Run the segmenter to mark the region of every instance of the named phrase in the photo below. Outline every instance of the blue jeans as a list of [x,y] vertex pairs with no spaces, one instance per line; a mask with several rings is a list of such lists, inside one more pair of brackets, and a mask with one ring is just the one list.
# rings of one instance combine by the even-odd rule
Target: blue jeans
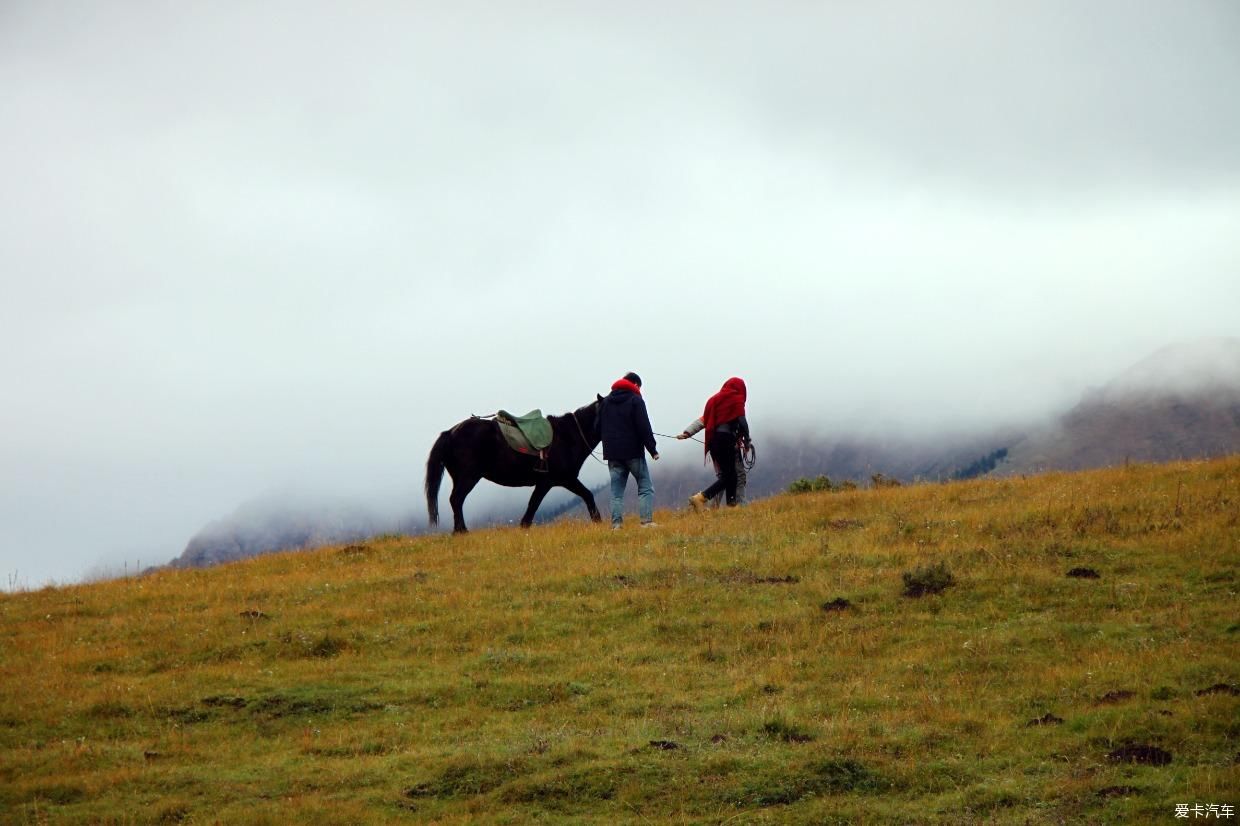
[[623,461],[609,460],[608,464],[610,475],[611,505],[611,517],[613,525],[620,525],[623,521],[623,500],[629,474],[635,478],[637,487],[639,516],[642,523],[652,522],[653,516],[654,489],[646,459],[644,455],[637,458]]

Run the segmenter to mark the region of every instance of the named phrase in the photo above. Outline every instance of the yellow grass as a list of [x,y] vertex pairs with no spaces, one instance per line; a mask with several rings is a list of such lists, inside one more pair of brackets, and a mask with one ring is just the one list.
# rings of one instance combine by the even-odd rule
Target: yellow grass
[[[274,555],[209,570],[185,571],[0,597],[0,820],[17,823],[678,822],[1036,823],[1173,821],[1176,803],[1240,804],[1240,698],[1211,685],[1239,686],[1240,457],[1225,460],[867,491],[779,496],[731,513],[658,513],[659,530],[613,532],[585,522],[419,538],[388,538],[356,546]],[[942,561],[957,582],[939,595],[902,597],[902,573]],[[1163,766],[1115,762],[1106,755],[1125,745],[1153,745],[1173,754]],[[1095,568],[1100,579],[1068,578],[1073,567]],[[852,603],[844,612],[822,609],[836,597]],[[1028,726],[1047,713],[1063,723]]]

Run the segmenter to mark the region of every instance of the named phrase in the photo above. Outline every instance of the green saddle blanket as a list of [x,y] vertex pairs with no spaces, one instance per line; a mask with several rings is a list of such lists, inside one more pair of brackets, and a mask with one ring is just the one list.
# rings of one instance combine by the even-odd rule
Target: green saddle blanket
[[497,411],[496,420],[508,444],[515,450],[525,453],[537,453],[545,449],[552,443],[553,433],[550,421],[542,414],[540,409],[535,409],[522,416],[515,416],[504,410]]

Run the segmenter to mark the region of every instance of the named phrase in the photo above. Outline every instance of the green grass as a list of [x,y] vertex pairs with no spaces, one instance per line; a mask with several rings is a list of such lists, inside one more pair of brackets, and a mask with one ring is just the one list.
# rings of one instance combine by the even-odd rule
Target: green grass
[[[688,822],[697,823],[1112,823],[1173,821],[1176,803],[1240,803],[1240,698],[1213,685],[1240,686],[1240,458],[1082,473],[775,497],[734,513],[659,513],[660,530],[617,532],[582,523],[415,538],[389,537],[360,546],[270,556],[218,568],[0,596],[0,821],[16,823]],[[1153,745],[1174,755],[1169,766],[1119,764],[1106,755],[1127,745]],[[951,572],[952,587],[910,599],[904,585],[919,572]],[[1080,566],[1098,571],[1097,580],[1066,576]]]

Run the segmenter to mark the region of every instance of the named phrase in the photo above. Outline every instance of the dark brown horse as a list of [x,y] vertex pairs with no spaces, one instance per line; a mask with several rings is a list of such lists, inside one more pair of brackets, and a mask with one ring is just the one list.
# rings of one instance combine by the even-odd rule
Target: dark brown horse
[[507,487],[535,487],[521,521],[522,527],[529,527],[542,500],[552,487],[561,486],[576,494],[585,502],[592,520],[598,522],[601,518],[593,495],[577,478],[585,460],[600,442],[599,411],[603,400],[599,399],[568,414],[548,417],[553,430],[553,440],[545,452],[545,465],[536,457],[520,453],[508,446],[495,420],[472,417],[441,433],[428,456],[425,485],[430,526],[438,524],[438,494],[445,468],[452,478],[453,486],[449,499],[454,516],[454,533],[467,532],[462,510],[465,499],[482,478]]

